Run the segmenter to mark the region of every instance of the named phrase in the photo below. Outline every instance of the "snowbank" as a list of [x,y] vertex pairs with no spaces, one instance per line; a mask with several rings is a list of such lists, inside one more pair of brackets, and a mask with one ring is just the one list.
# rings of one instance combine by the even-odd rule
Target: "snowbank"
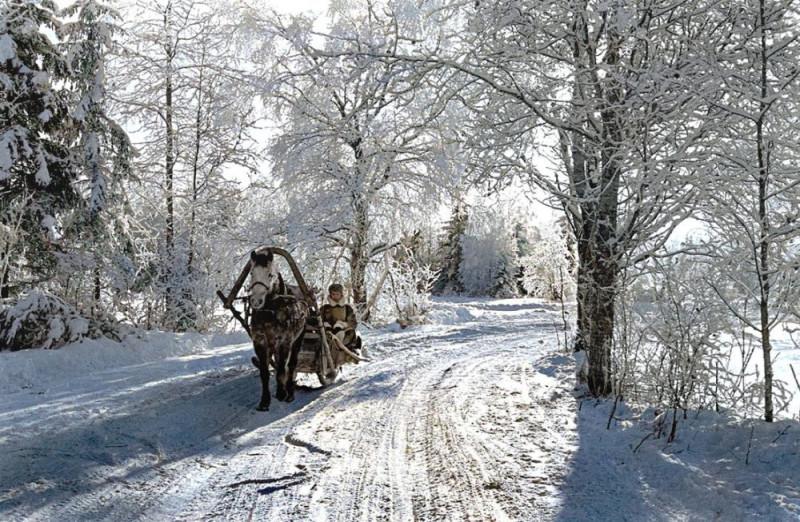
[[122,366],[129,366],[202,352],[210,348],[249,341],[245,332],[227,334],[169,333],[155,331],[126,336],[120,343],[106,338],[84,340],[66,345],[56,350],[25,350],[14,352],[0,352],[0,394],[5,395],[23,390],[41,389],[57,382],[64,382],[86,374]]
[[[498,299],[479,297],[447,297],[445,298],[432,298],[436,306],[426,316],[429,323],[439,325],[455,325],[478,321],[497,319],[501,314],[504,319],[512,318],[516,315],[520,317],[530,317],[531,313],[542,313],[560,310],[560,303],[534,298],[520,298]],[[568,304],[567,308],[574,306]]]
[[797,458],[800,442],[798,422],[787,420],[770,423],[757,420],[740,420],[710,411],[690,411],[685,419],[679,411],[676,441],[666,443],[672,420],[672,411],[663,417],[665,434],[659,439],[655,434],[658,429],[655,413],[652,409],[638,411],[618,404],[609,430],[606,427],[614,402],[585,400],[578,414],[578,448],[570,464],[571,471],[564,488],[563,509],[558,520],[603,520],[621,517],[630,520],[800,520],[800,500],[796,487],[800,478]]
[[85,338],[99,338],[105,336],[120,338],[122,330],[109,320],[99,320],[83,317],[78,310],[57,296],[41,291],[35,290],[7,304],[0,302],[0,350],[16,350],[42,348],[56,348],[71,342],[76,342]]

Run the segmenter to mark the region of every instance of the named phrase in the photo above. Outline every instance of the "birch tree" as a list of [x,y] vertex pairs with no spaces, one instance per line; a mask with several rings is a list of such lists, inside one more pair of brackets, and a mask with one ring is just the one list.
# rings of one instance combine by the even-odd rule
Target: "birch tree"
[[[614,304],[622,269],[644,258],[667,239],[675,225],[691,213],[696,185],[707,154],[702,144],[707,131],[707,107],[696,93],[708,81],[695,56],[707,53],[706,42],[723,37],[713,22],[705,17],[703,1],[679,3],[655,0],[634,4],[612,1],[539,2],[510,0],[497,2],[446,2],[430,7],[424,27],[407,29],[400,39],[414,43],[413,50],[350,53],[379,57],[390,63],[404,63],[459,72],[463,84],[461,102],[474,112],[463,133],[474,155],[473,169],[502,182],[519,173],[552,195],[565,211],[578,242],[578,332],[576,348],[588,350],[588,386],[591,393],[604,396],[612,391],[611,352],[615,326]],[[554,143],[562,163],[557,169],[542,169],[534,159],[544,147]]]
[[[706,217],[714,233],[707,246],[710,255],[718,258],[721,278],[710,283],[735,317],[758,335],[762,354],[764,383],[764,418],[768,423],[774,420],[772,360],[770,334],[774,327],[787,318],[800,295],[800,281],[796,274],[798,264],[797,243],[800,231],[797,220],[800,209],[800,188],[798,184],[798,146],[793,137],[800,105],[800,89],[798,85],[800,50],[797,12],[791,2],[756,0],[737,3],[733,15],[728,17],[731,39],[718,48],[707,66],[722,80],[715,104],[725,116],[725,125],[719,128],[715,160],[717,184],[708,194],[709,202],[705,207]],[[757,317],[747,311],[747,303],[754,303]]]
[[[338,5],[333,9],[330,29],[334,37],[326,40],[322,50],[314,48],[313,20],[301,17],[284,19],[274,14],[268,17],[253,14],[261,28],[261,35],[278,53],[272,74],[268,98],[280,119],[279,130],[271,148],[276,173],[281,181],[281,191],[289,197],[288,229],[302,225],[299,235],[311,230],[310,237],[319,239],[322,247],[345,252],[353,301],[358,311],[363,313],[368,299],[367,270],[371,262],[397,243],[400,232],[380,239],[376,236],[383,225],[397,221],[396,215],[413,217],[411,210],[418,210],[435,200],[437,194],[458,171],[450,160],[446,129],[438,124],[447,106],[416,83],[418,73],[401,63],[389,64],[367,57],[352,59],[334,56],[360,48],[346,39],[353,33],[363,34],[365,45],[382,48],[395,44],[392,21],[369,2],[356,2],[350,5]],[[296,234],[288,239],[296,244],[300,238]]]

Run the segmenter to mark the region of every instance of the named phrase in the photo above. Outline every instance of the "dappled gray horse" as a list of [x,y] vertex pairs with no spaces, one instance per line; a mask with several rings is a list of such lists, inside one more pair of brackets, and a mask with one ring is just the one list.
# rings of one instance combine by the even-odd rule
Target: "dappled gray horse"
[[250,329],[256,355],[253,360],[259,370],[262,386],[262,395],[257,409],[264,411],[269,409],[271,399],[269,387],[269,366],[271,361],[276,370],[276,399],[288,402],[293,400],[298,353],[302,345],[306,320],[309,313],[308,304],[291,294],[275,266],[273,253],[265,246],[251,252],[251,261],[249,296],[251,310]]

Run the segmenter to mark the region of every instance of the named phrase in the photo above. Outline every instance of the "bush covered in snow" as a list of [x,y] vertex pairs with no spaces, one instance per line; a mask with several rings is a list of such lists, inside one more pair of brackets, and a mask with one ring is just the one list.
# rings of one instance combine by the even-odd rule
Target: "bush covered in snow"
[[7,350],[13,351],[32,348],[57,348],[65,344],[87,338],[111,337],[118,340],[121,335],[119,328],[110,320],[85,318],[74,308],[56,296],[40,291],[34,291],[14,301],[9,301],[0,305],[0,351]]
[[577,263],[574,252],[568,243],[566,231],[552,228],[542,230],[542,236],[530,245],[529,249],[530,253],[519,260],[523,269],[523,283],[525,291],[530,296],[556,300],[575,297],[575,270]]
[[431,293],[437,274],[428,264],[419,261],[410,249],[404,249],[403,254],[397,257],[393,262],[388,273],[389,282],[387,296],[390,301],[398,323],[405,325],[424,322],[426,314],[431,310]]
[[[618,392],[634,402],[651,405],[671,413],[670,439],[674,437],[677,419],[691,410],[710,409],[746,418],[756,417],[763,408],[763,369],[757,357],[758,339],[746,322],[730,313],[729,301],[720,298],[720,293],[736,290],[719,286],[718,267],[711,262],[701,262],[689,255],[676,255],[663,258],[654,258],[642,265],[634,280],[625,285],[625,291],[620,297],[617,311],[619,320],[616,339],[615,364],[619,377]],[[773,382],[775,412],[780,413],[788,411],[792,396],[788,384],[776,377]]]

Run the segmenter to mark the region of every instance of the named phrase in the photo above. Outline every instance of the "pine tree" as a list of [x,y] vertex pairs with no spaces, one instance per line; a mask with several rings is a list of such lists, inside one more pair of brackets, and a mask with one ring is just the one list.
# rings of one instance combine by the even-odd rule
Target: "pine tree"
[[51,1],[9,0],[0,5],[0,83],[2,90],[0,102],[0,224],[7,229],[13,229],[17,233],[7,235],[0,245],[0,297],[7,297],[29,286],[55,265],[53,240],[59,212],[76,204],[79,199],[73,184],[77,175],[71,161],[64,130],[71,124],[63,92],[54,87],[68,80],[68,66],[60,51],[45,31],[60,34],[61,28],[55,14],[55,4]]
[[95,0],[80,0],[64,10],[63,14],[68,17],[77,17],[75,21],[65,25],[64,30],[66,58],[70,67],[71,93],[73,97],[72,114],[79,131],[78,145],[76,151],[82,172],[90,182],[87,206],[90,217],[94,220],[106,206],[111,178],[128,174],[131,148],[126,132],[106,113],[105,59],[113,44],[112,35],[120,29],[116,24],[120,15],[109,4]]
[[462,236],[466,232],[468,221],[468,214],[466,206],[463,202],[458,201],[451,218],[444,227],[443,239],[439,250],[438,263],[439,267],[438,276],[433,289],[434,294],[438,295],[463,292],[464,289],[459,274],[463,256]]

